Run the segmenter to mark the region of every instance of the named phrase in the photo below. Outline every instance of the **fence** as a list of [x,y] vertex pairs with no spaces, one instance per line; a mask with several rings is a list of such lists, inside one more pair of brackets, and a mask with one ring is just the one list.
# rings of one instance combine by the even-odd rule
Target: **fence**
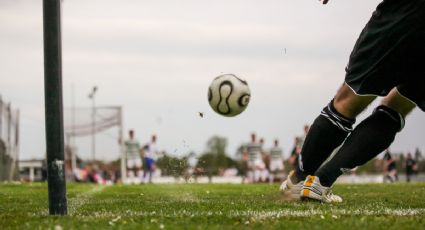
[[18,164],[19,142],[19,110],[12,109],[11,104],[4,102],[0,95],[0,181],[19,180]]

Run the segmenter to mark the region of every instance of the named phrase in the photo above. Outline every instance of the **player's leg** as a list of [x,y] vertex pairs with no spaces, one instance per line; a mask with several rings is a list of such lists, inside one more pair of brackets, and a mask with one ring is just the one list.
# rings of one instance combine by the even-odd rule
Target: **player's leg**
[[148,183],[152,183],[152,178],[156,167],[155,162],[152,158],[151,161],[149,169],[149,174]]
[[248,183],[253,183],[255,182],[254,178],[255,166],[254,162],[251,160],[250,159],[247,163],[247,179]]
[[[272,184],[277,176],[280,182],[282,181],[281,176],[284,172],[284,168],[283,161],[281,160],[273,160],[270,167],[270,171],[273,172],[269,175],[271,175],[270,180],[270,184],[271,182]],[[273,163],[273,167],[272,169],[272,165]]]
[[257,183],[261,181],[263,173],[263,169],[262,165],[263,165],[261,160],[258,159],[254,161],[254,182]]
[[350,132],[355,121],[355,117],[363,111],[376,97],[374,96],[360,96],[354,93],[348,85],[344,83],[338,91],[334,98],[321,112],[310,127],[300,154],[298,155],[295,170],[290,172],[286,180],[281,184],[280,189],[283,194],[292,200],[296,200],[300,198],[300,193],[302,189],[304,181],[307,175],[313,175],[322,164],[330,155],[345,139]]
[[272,184],[274,180],[276,172],[277,171],[271,170],[270,169],[269,178],[269,183]]
[[391,172],[389,172],[386,177],[388,178],[386,179],[390,182],[388,183],[393,183],[394,181],[391,175]]
[[249,168],[247,171],[247,183],[254,183],[254,170],[253,168]]
[[389,147],[396,135],[404,126],[404,119],[416,106],[413,102],[403,96],[394,88],[384,99],[381,105],[376,108],[373,113],[356,127],[335,156],[318,170],[315,175],[319,177],[323,186],[330,187],[341,174],[345,171],[364,164]]
[[149,162],[147,157],[144,157],[143,160],[143,172],[142,183],[146,183],[148,182],[148,178],[147,180],[149,173],[149,166],[150,168]]
[[354,93],[348,85],[344,83],[337,93],[333,100],[322,110],[320,115],[315,120],[311,126],[306,138],[299,157],[298,166],[296,169],[296,178],[291,178],[294,183],[304,180],[307,175],[313,175],[322,164],[330,155],[334,149],[341,145],[347,136],[351,131],[357,115],[361,113],[376,97],[374,96],[361,96]]
[[384,166],[383,175],[383,183],[386,183],[388,178],[388,171],[386,167],[387,166]]
[[254,183],[256,183],[260,182],[261,173],[260,169],[256,168],[254,170]]
[[277,173],[278,168],[276,164],[276,160],[272,160],[270,161],[269,170],[269,182],[271,185],[274,181],[275,176]]
[[[400,84],[406,84],[407,88],[402,93],[414,101],[424,110],[425,104],[423,86],[423,73],[424,47],[423,42],[425,25],[423,20],[417,20],[424,17],[425,4],[415,1],[410,3],[409,7],[403,8],[395,1],[384,1],[377,9],[362,32],[351,54],[345,81],[359,94],[387,95],[381,106],[376,108],[373,114],[359,124],[352,132],[336,155],[316,172],[314,176],[310,176],[305,181],[302,192],[309,193],[308,188],[312,188],[312,192],[323,187],[323,192],[330,192],[329,188],[343,171],[365,163],[389,146],[403,126],[405,116],[416,106],[412,102],[398,93],[393,87]],[[407,90],[416,87],[421,90]],[[335,108],[343,115],[349,115]],[[412,84],[414,81],[422,84]],[[411,95],[404,94],[410,91]],[[406,76],[401,76],[402,72]]]
[[264,161],[261,161],[260,166],[260,168],[259,166],[261,172],[260,181],[263,182],[267,182],[267,178],[269,177],[270,171],[267,169],[266,164]]
[[133,162],[131,158],[127,158],[127,177],[128,183],[132,183],[134,178],[134,173],[133,166],[134,168]]
[[[142,164],[139,165],[141,166],[136,169],[137,175],[136,173],[137,177],[136,183],[139,184],[143,183],[144,172],[143,171]],[[140,161],[141,163],[141,160]]]

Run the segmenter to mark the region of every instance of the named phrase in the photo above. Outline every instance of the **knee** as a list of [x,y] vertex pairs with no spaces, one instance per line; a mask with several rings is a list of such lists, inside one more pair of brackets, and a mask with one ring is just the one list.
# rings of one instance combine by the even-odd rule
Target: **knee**
[[352,102],[352,100],[346,98],[336,97],[335,97],[333,101],[333,105],[338,112],[345,116],[349,118],[354,119],[366,108],[358,104]]
[[347,117],[353,119],[357,117],[376,97],[377,96],[362,96],[355,94],[345,83],[339,90],[334,98],[333,103],[333,105],[338,112]]
[[388,107],[397,112],[404,118],[413,110],[416,106],[413,102],[408,99],[400,94],[396,89],[394,89],[382,100],[381,105]]
[[[405,124],[405,120],[402,114],[399,112],[385,105],[381,105],[374,109],[373,115],[378,116],[378,114],[382,114],[382,116],[384,116],[388,118],[394,123],[397,130],[397,132],[399,132],[404,128]],[[380,122],[383,119],[379,119]]]

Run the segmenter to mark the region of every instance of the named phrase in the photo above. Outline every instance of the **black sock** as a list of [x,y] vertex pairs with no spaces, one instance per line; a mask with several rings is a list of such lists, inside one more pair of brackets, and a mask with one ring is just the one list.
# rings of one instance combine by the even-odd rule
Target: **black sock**
[[364,164],[389,147],[393,141],[397,132],[398,132],[404,127],[404,119],[400,114],[386,106],[382,106],[377,107],[374,112],[354,129],[338,152],[332,159],[321,167],[315,174],[315,175],[319,177],[322,185],[330,187],[342,173]]
[[337,112],[333,105],[333,99],[322,111],[312,124],[304,142],[296,170],[296,175],[299,180],[303,180],[308,175],[313,175],[316,171],[329,156],[333,151],[337,147],[343,142],[351,130],[355,120],[347,118]]

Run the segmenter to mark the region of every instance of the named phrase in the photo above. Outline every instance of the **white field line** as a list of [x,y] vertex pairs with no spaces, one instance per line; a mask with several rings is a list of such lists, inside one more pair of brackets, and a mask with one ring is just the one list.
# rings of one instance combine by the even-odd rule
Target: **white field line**
[[[373,209],[361,209],[349,210],[345,209],[317,210],[312,209],[306,210],[301,210],[285,209],[270,211],[249,210],[245,211],[234,210],[226,211],[203,211],[189,210],[167,211],[163,211],[159,210],[150,212],[126,210],[119,214],[117,216],[129,217],[149,217],[153,218],[164,217],[174,218],[193,217],[219,216],[235,218],[248,218],[261,220],[296,217],[309,217],[332,218],[337,219],[343,216],[400,216],[398,217],[407,216],[412,216],[425,215],[425,208],[414,208],[398,209],[382,208],[378,210]],[[90,217],[97,218],[101,217],[106,218],[116,218],[118,213],[107,211],[101,211],[99,212],[94,212]]]
[[85,192],[79,194],[72,198],[68,200],[68,210],[70,215],[74,215],[75,214],[77,209],[82,206],[86,204],[95,194],[101,192],[106,186],[99,185]]
[[350,216],[354,215],[359,216],[377,216],[381,215],[390,216],[413,216],[418,215],[425,214],[425,209],[395,209],[385,208],[380,210],[360,209],[350,210],[342,209],[328,210],[330,211],[316,210],[312,209],[308,210],[295,210],[287,209],[275,211],[237,211],[232,213],[234,217],[245,216],[251,216],[260,219],[278,218],[285,217],[305,217],[318,216],[322,217],[328,215],[330,215],[335,218],[339,216]]
[[170,196],[168,196],[174,200],[172,201],[180,201],[185,202],[196,203],[201,201],[201,199],[193,193],[188,191],[184,191],[186,192],[178,193],[178,194],[176,193]]

